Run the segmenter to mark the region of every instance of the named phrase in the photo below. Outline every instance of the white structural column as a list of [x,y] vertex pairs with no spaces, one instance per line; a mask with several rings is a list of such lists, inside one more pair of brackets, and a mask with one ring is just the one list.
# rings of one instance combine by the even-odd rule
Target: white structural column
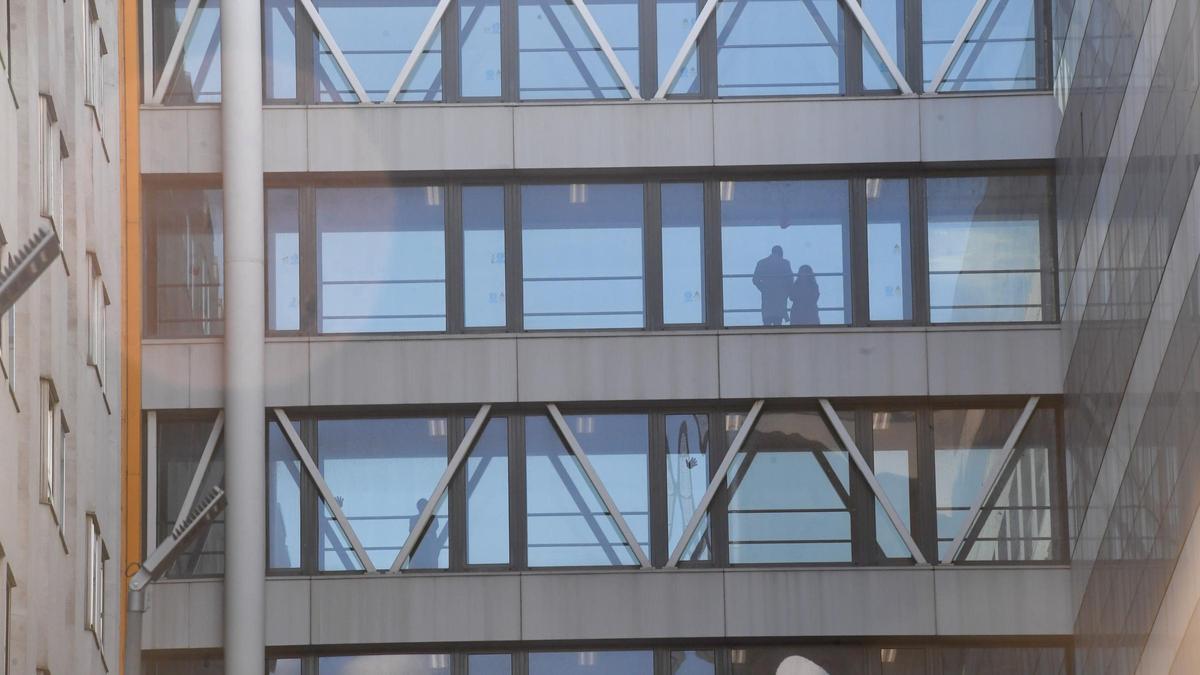
[[225,478],[227,499],[224,601],[224,672],[228,675],[262,675],[265,663],[266,477],[264,376],[265,302],[261,2],[221,2],[222,150],[224,222],[225,348]]

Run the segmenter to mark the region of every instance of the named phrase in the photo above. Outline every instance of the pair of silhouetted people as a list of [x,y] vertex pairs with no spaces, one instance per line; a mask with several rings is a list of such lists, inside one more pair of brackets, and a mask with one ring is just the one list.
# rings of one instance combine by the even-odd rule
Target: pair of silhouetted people
[[[752,279],[762,296],[761,306],[763,325],[772,326],[782,325],[787,318],[791,325],[816,325],[820,323],[817,306],[820,293],[813,269],[808,265],[801,265],[794,276],[791,264],[783,255],[782,246],[774,245],[769,256],[758,261]],[[790,315],[788,304],[791,300]]]

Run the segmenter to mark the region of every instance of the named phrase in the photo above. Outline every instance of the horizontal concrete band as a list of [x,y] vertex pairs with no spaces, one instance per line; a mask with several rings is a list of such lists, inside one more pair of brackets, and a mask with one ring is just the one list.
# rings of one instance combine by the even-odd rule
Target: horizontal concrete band
[[[267,172],[440,171],[679,167],[709,167],[1030,161],[1053,159],[1060,116],[1052,94],[1046,92],[1029,94],[737,101],[314,106],[275,107],[264,110],[265,168]],[[142,107],[141,171],[145,174],[215,173],[220,171],[220,115],[217,107]]]
[[[778,638],[853,636],[931,637],[944,636],[1060,636],[1072,633],[1067,567],[925,568],[540,572],[439,575],[270,578],[267,587],[267,638],[269,646],[381,645],[631,640]],[[152,586],[142,639],[146,650],[216,648],[222,633],[222,584],[221,580],[159,582]]]
[[[278,338],[267,342],[267,406],[309,406],[777,398],[1010,395],[1060,395],[1063,381],[1057,325],[945,329],[842,329],[803,331],[714,331],[690,333],[520,334],[481,336]],[[222,407],[222,346],[220,341],[158,341],[143,343],[142,408],[146,410]]]

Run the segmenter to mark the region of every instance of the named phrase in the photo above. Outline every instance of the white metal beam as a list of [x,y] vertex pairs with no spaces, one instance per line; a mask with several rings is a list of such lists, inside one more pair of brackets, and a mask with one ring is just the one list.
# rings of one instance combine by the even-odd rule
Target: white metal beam
[[372,574],[377,571],[352,527],[316,465],[283,409],[275,407],[274,412],[283,431],[293,449],[314,482],[322,498],[339,524],[365,571]]
[[675,568],[683,555],[687,546],[707,511],[716,492],[725,480],[735,458],[756,422],[765,403],[765,400],[757,400],[752,406],[747,416],[735,437],[682,534],[665,567]]
[[158,105],[162,103],[168,86],[180,61],[184,47],[191,32],[199,6],[201,0],[189,0],[186,9],[156,86],[154,87],[152,96],[148,103]]
[[401,550],[397,555],[388,572],[393,574],[398,573],[414,551],[452,479],[474,445],[476,439],[482,431],[490,413],[492,405],[486,404],[481,407],[434,488]]
[[903,75],[872,24],[861,7],[856,0],[841,0],[851,13],[883,62],[885,66],[903,94],[913,95],[913,90]]
[[567,0],[569,4],[573,4],[578,11],[585,24],[607,59],[622,84],[629,94],[632,100],[642,100],[638,89],[634,84],[597,23],[583,0]]
[[575,456],[584,472],[642,567],[647,568],[651,567],[649,560],[594,468],[563,417],[557,406],[551,402],[547,407],[552,420],[566,443],[571,453]]
[[424,53],[446,10],[450,4],[450,0],[439,0],[432,15],[414,45],[400,72],[396,78],[383,102],[388,103],[394,103],[399,94],[408,81]]
[[996,488],[998,482],[1015,454],[1016,445],[1039,401],[1039,396],[1031,396],[1010,433],[1001,451],[1002,459],[991,467],[979,495],[972,505],[965,523],[951,544],[941,562],[945,564],[951,564],[959,557],[967,536],[974,528],[985,504]]
[[175,523],[176,527],[183,522],[191,509],[202,484],[224,426],[224,411],[219,411],[216,417],[183,501]]
[[341,70],[361,103],[367,104],[371,102],[348,61],[317,10],[310,0],[299,0],[312,21],[315,28],[330,50],[331,54]]
[[885,511],[891,523],[902,539],[916,563],[920,565],[928,564],[906,525],[902,520],[868,464],[853,439],[828,400],[821,397],[819,403],[826,418],[833,428],[842,444],[850,454],[854,463]]
[[927,93],[937,93],[955,59],[956,59],[971,30],[973,29],[989,0],[977,0],[960,29],[941,64],[932,79]]
[[715,10],[718,0],[706,0],[690,30],[667,71],[654,96],[655,99],[664,99],[677,78],[700,33]]

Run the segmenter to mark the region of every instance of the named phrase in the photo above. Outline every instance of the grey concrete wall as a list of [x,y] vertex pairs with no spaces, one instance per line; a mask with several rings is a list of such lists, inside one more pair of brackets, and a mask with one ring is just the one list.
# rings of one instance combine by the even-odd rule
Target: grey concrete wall
[[[280,338],[267,341],[268,406],[301,406],[716,399],[803,397],[1022,395],[1061,393],[1062,380],[1058,326],[1037,325],[1015,327],[718,331],[687,333],[513,334],[488,336]],[[221,406],[221,345],[219,341],[152,340],[143,343],[143,408],[148,409],[214,408]]]
[[[545,572],[337,577],[272,578],[268,580],[268,641],[270,646],[371,645],[537,642],[651,639],[794,638],[848,636],[1062,636],[1072,630],[1067,567],[962,568],[854,568]],[[219,647],[221,631],[221,580],[159,582],[151,586],[143,639],[148,650]]]
[[[16,353],[4,346],[0,369],[0,590],[8,570],[15,578],[7,672],[32,675],[40,667],[56,675],[107,673],[118,668],[121,568],[120,469],[120,404],[121,246],[117,10],[115,0],[95,1],[109,55],[101,58],[102,94],[95,107],[85,104],[84,81],[83,3],[13,0],[7,3],[12,53],[0,42],[0,231],[9,244],[0,248],[1,261],[50,220],[41,216],[41,170],[39,94],[51,95],[69,155],[64,165],[62,222],[56,223],[65,242],[63,255],[16,304]],[[71,432],[66,441],[65,497],[55,510],[41,502],[40,379],[52,378]],[[108,627],[101,642],[85,629],[86,516],[95,512],[110,555],[105,592]],[[89,254],[95,254],[112,303],[107,312],[107,368],[102,372],[88,363]]]
[[[276,107],[265,111],[265,168],[269,172],[403,171],[697,167],[944,162],[1032,161],[1053,159],[1059,112],[1050,93],[1004,95],[854,98],[760,101],[558,103]],[[142,107],[142,172],[149,174],[212,173],[220,171],[219,115],[216,107]]]

